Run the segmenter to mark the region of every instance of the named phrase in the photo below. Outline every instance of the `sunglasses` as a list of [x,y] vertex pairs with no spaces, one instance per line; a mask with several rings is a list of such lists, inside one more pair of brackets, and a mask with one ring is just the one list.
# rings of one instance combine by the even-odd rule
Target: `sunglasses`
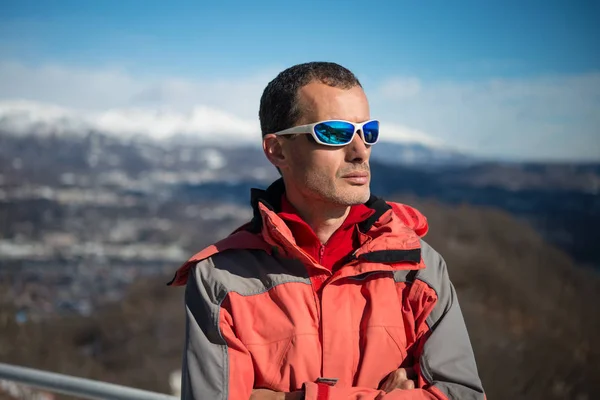
[[317,143],[328,146],[343,146],[349,144],[353,139],[355,134],[360,130],[360,135],[366,145],[372,145],[377,143],[379,135],[379,120],[371,120],[360,123],[354,123],[342,120],[328,120],[315,123],[297,126],[274,133],[276,135],[311,134]]

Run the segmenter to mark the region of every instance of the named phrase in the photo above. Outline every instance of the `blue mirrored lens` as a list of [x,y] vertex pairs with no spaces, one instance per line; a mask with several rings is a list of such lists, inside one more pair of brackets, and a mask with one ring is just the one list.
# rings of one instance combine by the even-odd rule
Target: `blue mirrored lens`
[[373,144],[377,141],[379,133],[379,122],[377,121],[371,121],[369,122],[363,126],[363,132],[365,140],[366,143]]
[[323,143],[335,145],[341,145],[348,144],[352,140],[355,129],[353,125],[349,123],[341,121],[327,121],[316,125],[314,129],[316,135]]

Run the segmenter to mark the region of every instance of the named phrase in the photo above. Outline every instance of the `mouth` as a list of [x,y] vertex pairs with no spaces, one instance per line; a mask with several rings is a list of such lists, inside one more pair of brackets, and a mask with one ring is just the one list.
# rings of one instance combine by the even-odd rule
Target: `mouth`
[[346,180],[350,183],[356,185],[363,185],[368,184],[369,180],[369,173],[365,172],[354,172],[356,173],[352,173],[342,176],[342,178]]

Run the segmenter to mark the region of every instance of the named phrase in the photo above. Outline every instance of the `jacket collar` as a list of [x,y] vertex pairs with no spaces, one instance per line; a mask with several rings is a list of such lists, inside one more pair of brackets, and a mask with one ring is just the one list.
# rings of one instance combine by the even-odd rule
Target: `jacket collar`
[[[348,263],[355,261],[360,265],[371,264],[387,265],[393,269],[405,268],[410,264],[419,264],[421,260],[420,235],[416,233],[414,229],[406,224],[406,219],[401,219],[394,208],[384,200],[372,195],[365,205],[374,210],[373,214],[358,225],[361,246],[348,258]],[[299,259],[307,264],[314,265],[314,261],[296,245],[292,234],[286,223],[276,214],[281,208],[281,198],[286,189],[281,178],[269,186],[266,190],[252,189],[251,200],[254,216],[249,227],[250,232],[258,234],[273,248],[282,253]]]
[[[275,213],[281,211],[281,199],[285,191],[285,187],[282,177],[274,182],[265,190],[255,188],[251,189],[251,204],[253,211],[253,217],[250,229],[253,232],[258,233],[262,231],[262,224],[263,218],[260,211],[259,203],[264,205],[267,209]],[[370,217],[358,225],[360,232],[364,233],[368,232],[378,219],[384,214],[392,208],[384,200],[373,195],[371,195],[365,205],[375,211]]]

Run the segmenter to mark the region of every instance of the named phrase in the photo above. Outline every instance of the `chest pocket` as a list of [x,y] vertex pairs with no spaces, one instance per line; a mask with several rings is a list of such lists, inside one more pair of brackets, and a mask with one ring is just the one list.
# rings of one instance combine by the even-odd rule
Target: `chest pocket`
[[254,385],[258,387],[287,392],[299,389],[312,373],[318,376],[320,353],[317,310],[311,285],[300,282],[292,282],[275,286],[266,292],[245,296],[237,296],[232,304],[236,333],[251,355],[253,362],[255,380]]
[[377,387],[382,379],[401,365],[407,357],[407,349],[409,342],[413,336],[414,322],[414,317],[408,304],[408,297],[409,287],[405,291],[406,283],[397,283],[392,272],[374,272],[347,280],[349,284],[355,287],[353,291],[353,300],[355,319],[354,323],[359,326],[357,342],[358,352],[353,384],[357,386]]

